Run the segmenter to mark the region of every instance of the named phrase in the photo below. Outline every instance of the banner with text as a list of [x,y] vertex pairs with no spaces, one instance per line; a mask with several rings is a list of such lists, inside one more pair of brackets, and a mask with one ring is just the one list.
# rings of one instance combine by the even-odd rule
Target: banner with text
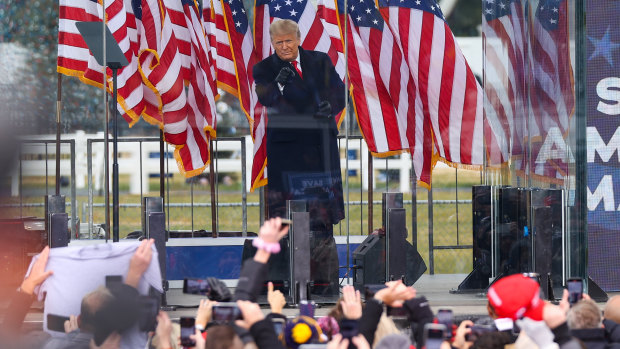
[[616,24],[620,13],[620,1],[591,0],[587,2],[587,52],[587,141],[588,187],[587,199],[588,211],[588,272],[591,278],[606,291],[620,291],[620,215],[620,27]]

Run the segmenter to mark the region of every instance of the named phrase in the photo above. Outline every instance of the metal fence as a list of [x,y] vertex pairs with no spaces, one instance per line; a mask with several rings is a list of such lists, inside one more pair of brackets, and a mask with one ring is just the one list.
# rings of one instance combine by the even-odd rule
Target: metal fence
[[[235,221],[240,227],[238,231],[242,237],[247,235],[250,210],[255,230],[263,222],[264,202],[260,192],[251,194],[254,200],[248,203],[248,146],[246,137],[225,137],[214,140],[214,183],[210,183],[216,196],[217,208],[214,217],[207,217],[201,212],[212,207],[211,201],[196,200],[195,179],[181,187],[188,192],[179,196],[188,199],[178,202],[171,192],[171,176],[177,173],[171,147],[164,145],[164,162],[160,161],[160,139],[156,137],[119,138],[119,167],[126,176],[137,176],[139,180],[139,194],[130,194],[135,188],[126,188],[121,192],[120,209],[140,215],[142,198],[149,192],[149,175],[153,175],[154,170],[145,164],[154,160],[163,165],[164,187],[160,186],[160,195],[164,197],[168,231],[194,232],[208,226],[204,220],[215,220],[217,231],[221,229],[220,224],[232,216],[237,217],[240,209],[241,214]],[[386,159],[373,159],[365,148],[361,137],[339,138],[340,148],[349,150],[342,159],[347,210],[347,219],[334,228],[335,234],[365,235],[380,225],[381,209],[381,200],[376,200],[382,191],[401,191],[404,182],[411,182],[411,170],[402,165],[404,161],[399,156]],[[436,269],[435,259],[445,253],[458,254],[462,251],[470,253],[472,248],[471,217],[471,199],[459,199],[458,170],[454,179],[454,199],[433,199],[435,190],[421,190],[413,184],[405,194],[417,200],[405,200],[404,204],[408,212],[409,237],[427,261],[429,273],[434,274]],[[63,140],[61,144],[69,144],[71,150],[61,149],[61,174],[69,172],[70,192],[71,231],[74,238],[87,237],[91,239],[100,228],[95,219],[95,210],[103,211],[106,204],[94,201],[101,198],[104,190],[101,186],[101,156],[103,148],[103,138],[88,138],[85,142],[85,149],[76,149],[76,139]],[[39,194],[48,194],[49,182],[54,180],[55,150],[49,149],[55,140],[47,139],[29,139],[22,142],[22,149],[38,144],[41,148],[25,150],[31,156],[23,156],[24,152],[20,153],[18,179],[19,202],[2,203],[4,207],[19,208],[20,216],[42,213],[44,198],[37,199],[37,192],[26,200],[23,178],[36,175],[44,177],[45,191]],[[231,202],[220,201],[221,195],[231,196],[229,192],[222,194],[218,177],[234,168],[240,171],[239,190],[233,195],[238,198]],[[85,157],[86,163],[87,192],[78,194],[76,188],[76,157]],[[226,142],[238,143],[239,154],[231,154],[228,146],[217,147]],[[180,227],[170,219],[179,216],[185,223],[190,222],[189,227]],[[139,154],[138,159],[121,156],[130,148]],[[139,202],[128,202],[130,197],[139,198]],[[80,231],[78,216],[83,222]],[[237,162],[237,167],[230,167],[232,162]],[[158,167],[156,177],[161,179]],[[420,198],[427,194],[426,201]],[[32,156],[38,152],[41,156]]]

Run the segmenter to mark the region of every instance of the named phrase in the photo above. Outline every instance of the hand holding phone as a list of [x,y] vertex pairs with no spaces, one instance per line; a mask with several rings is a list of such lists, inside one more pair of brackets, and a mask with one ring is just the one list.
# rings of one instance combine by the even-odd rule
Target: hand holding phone
[[276,335],[279,336],[282,334],[286,325],[286,320],[282,318],[277,318],[275,317],[271,319]]
[[483,325],[474,324],[471,328],[471,332],[470,333],[466,335],[466,341],[473,342],[474,342],[481,336],[485,333],[492,332],[496,330],[493,326]]
[[351,340],[351,339],[359,334],[359,321],[357,320],[346,320],[346,319],[341,321],[340,326],[340,335],[341,333],[343,339],[347,339]]
[[436,317],[439,324],[442,324],[446,326],[446,331],[445,335],[448,340],[452,338],[453,320],[453,313],[451,309],[439,309]]
[[210,287],[206,279],[190,278],[185,278],[183,284],[183,293],[187,294],[206,295],[210,292]]
[[571,278],[567,280],[567,288],[569,293],[569,297],[568,299],[571,306],[576,303],[583,298],[583,280],[580,278]]
[[212,315],[213,321],[218,322],[231,322],[238,319],[242,319],[241,313],[236,303],[232,302],[221,302],[213,306]]
[[440,349],[442,344],[445,339],[445,334],[447,330],[445,325],[441,324],[427,323],[424,327],[424,341],[426,349]]
[[47,313],[47,326],[48,330],[57,332],[61,332],[64,333],[65,331],[64,322],[70,320],[70,317]]
[[181,339],[181,345],[185,347],[194,347],[197,343],[189,337],[194,334],[195,334],[196,330],[195,329],[195,319],[192,317],[180,317]]

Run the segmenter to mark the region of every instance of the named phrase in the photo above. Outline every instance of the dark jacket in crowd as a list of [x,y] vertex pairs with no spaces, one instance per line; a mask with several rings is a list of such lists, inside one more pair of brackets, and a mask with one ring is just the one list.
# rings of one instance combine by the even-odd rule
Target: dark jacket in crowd
[[284,349],[283,344],[279,340],[275,332],[271,319],[266,318],[262,320],[257,322],[250,328],[250,332],[256,344],[259,349]]
[[571,330],[571,334],[575,337],[583,342],[588,349],[620,349],[620,343],[610,343],[606,336],[606,332],[604,328],[595,328],[593,329],[579,329]]
[[611,320],[605,319],[604,318],[603,323],[605,329],[606,335],[609,341],[615,343],[620,343],[620,324],[617,323]]
[[234,300],[246,300],[256,302],[257,298],[266,279],[267,279],[268,265],[254,261],[254,258],[248,258],[243,264],[238,281],[238,283],[235,291]]

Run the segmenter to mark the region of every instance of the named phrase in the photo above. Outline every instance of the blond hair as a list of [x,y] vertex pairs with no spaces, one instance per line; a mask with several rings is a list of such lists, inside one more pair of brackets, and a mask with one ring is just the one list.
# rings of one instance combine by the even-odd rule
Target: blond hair
[[300,39],[301,35],[298,24],[294,21],[289,19],[284,19],[280,20],[277,20],[271,23],[269,30],[270,38],[273,38],[274,35],[282,35],[287,34],[296,33],[298,39]]

